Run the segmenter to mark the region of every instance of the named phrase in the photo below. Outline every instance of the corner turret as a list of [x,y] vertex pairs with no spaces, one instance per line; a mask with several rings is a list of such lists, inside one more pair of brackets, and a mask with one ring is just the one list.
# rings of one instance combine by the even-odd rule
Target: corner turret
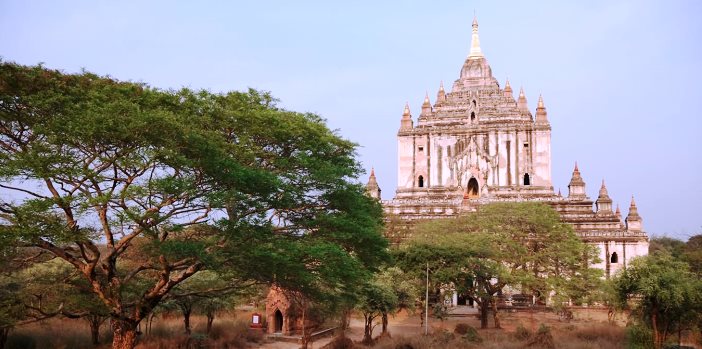
[[546,109],[544,105],[543,99],[541,95],[539,95],[539,98],[536,111],[536,120],[535,118],[536,123],[548,123],[547,114]]
[[523,87],[520,87],[520,91],[517,104],[519,110],[523,112],[527,112],[528,110],[527,100],[524,92]]
[[569,190],[568,198],[574,200],[583,200],[587,198],[585,190],[585,183],[582,178],[578,168],[577,162],[576,161],[572,177],[568,186]]
[[507,79],[505,85],[505,89],[504,87],[503,93],[505,97],[514,98],[513,95],[513,91],[510,85],[509,80],[510,79]]
[[603,179],[598,198],[596,202],[596,210],[597,214],[604,215],[602,214],[608,215],[612,215],[612,201],[608,194],[604,179]]
[[401,122],[400,131],[410,130],[413,129],[413,122],[408,102],[406,104],[403,111]]
[[642,224],[642,220],[638,213],[637,207],[634,198],[632,194],[632,197],[628,215],[626,218],[626,230],[630,232],[643,232]]
[[431,116],[432,112],[432,106],[429,99],[428,92],[426,92],[424,100],[422,106],[422,110],[420,114],[420,117],[427,117]]
[[366,185],[366,193],[372,198],[374,198],[380,200],[381,196],[381,190],[377,182],[376,177],[374,172],[374,168],[372,168],[371,171],[368,182]]

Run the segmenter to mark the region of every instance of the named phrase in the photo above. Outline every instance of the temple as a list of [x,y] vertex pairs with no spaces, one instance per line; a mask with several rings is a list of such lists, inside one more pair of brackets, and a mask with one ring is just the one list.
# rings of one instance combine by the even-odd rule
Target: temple
[[[398,219],[410,226],[416,220],[455,216],[463,212],[473,211],[480,205],[492,202],[540,201],[550,204],[560,213],[562,220],[572,225],[585,242],[599,246],[601,262],[595,266],[604,270],[607,277],[626,265],[631,258],[648,254],[648,240],[632,196],[628,215],[623,222],[618,206],[615,213],[604,180],[595,203],[587,196],[584,182],[576,162],[566,197],[554,192],[551,175],[551,129],[544,101],[540,95],[534,115],[530,110],[522,87],[516,100],[508,80],[503,89],[492,74],[491,68],[481,50],[477,22],[474,18],[472,26],[472,41],[470,51],[450,92],[445,91],[441,82],[434,105],[426,94],[415,124],[409,105],[404,106],[397,135],[398,153],[397,190],[393,199],[382,201],[388,219]],[[366,189],[371,196],[380,199],[380,189],[373,169]],[[387,234],[391,241],[399,242],[411,233],[411,229],[388,229]]]

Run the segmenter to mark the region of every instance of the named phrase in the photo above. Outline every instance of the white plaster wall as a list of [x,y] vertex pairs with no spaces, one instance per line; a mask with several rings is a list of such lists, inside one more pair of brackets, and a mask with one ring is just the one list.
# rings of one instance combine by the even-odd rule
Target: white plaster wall
[[533,155],[534,159],[534,185],[552,187],[551,172],[551,138],[550,131],[544,129],[544,131],[535,131],[535,138],[532,151],[535,153]]
[[413,182],[413,150],[414,152],[413,140],[411,136],[398,136],[398,189],[403,188],[412,188]]

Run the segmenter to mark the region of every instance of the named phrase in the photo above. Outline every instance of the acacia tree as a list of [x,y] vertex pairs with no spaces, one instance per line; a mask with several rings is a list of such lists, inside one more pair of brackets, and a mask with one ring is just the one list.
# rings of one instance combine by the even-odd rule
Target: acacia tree
[[614,296],[620,309],[633,309],[633,314],[653,331],[652,345],[656,348],[662,348],[671,333],[680,332],[698,323],[702,313],[702,282],[689,270],[689,266],[684,262],[674,259],[669,253],[658,253],[636,258],[631,261],[626,269],[617,274],[612,281]]
[[578,238],[569,225],[561,222],[557,212],[545,204],[537,203],[494,203],[479,207],[476,212],[449,219],[434,220],[419,225],[409,244],[398,251],[398,258],[403,269],[421,274],[424,266],[428,265],[436,287],[468,295],[475,300],[481,310],[481,328],[487,328],[488,312],[492,309],[496,328],[500,326],[496,295],[507,285],[533,292],[543,297],[552,294],[566,298],[583,297],[589,286],[596,283],[599,275],[598,271],[588,267],[588,262],[597,262],[595,248],[585,244]]
[[[375,279],[364,286],[360,293],[360,298],[356,308],[363,313],[364,319],[364,335],[362,341],[365,344],[373,344],[372,334],[374,329],[378,324],[374,321],[380,316],[386,315],[396,309],[398,305],[398,298],[389,285],[378,282]],[[386,333],[386,324],[383,320],[384,333]]]
[[276,109],[274,98],[256,91],[215,94],[204,91],[161,91],[142,84],[122,82],[88,73],[66,74],[39,66],[28,67],[0,61],[0,185],[14,200],[0,202],[0,235],[17,246],[37,248],[70,263],[109,310],[113,331],[113,348],[131,348],[135,346],[137,325],[179,284],[203,270],[221,268],[231,271],[230,286],[235,287],[248,280],[293,285],[312,294],[352,287],[362,275],[385,258],[380,206],[365,195],[362,186],[350,182],[362,171],[354,158],[355,145],[330,131],[319,116]]

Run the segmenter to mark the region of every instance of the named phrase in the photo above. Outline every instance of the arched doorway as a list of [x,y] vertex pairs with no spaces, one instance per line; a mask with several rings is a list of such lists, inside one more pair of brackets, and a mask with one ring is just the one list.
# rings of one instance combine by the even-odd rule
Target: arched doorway
[[479,196],[479,186],[476,178],[472,177],[468,182],[467,191],[468,198],[471,199],[478,198]]
[[274,314],[275,323],[274,332],[277,333],[282,333],[283,325],[283,316],[282,312],[278,309],[277,308]]
[[616,252],[613,252],[611,256],[611,258],[610,262],[614,264],[614,263],[618,263],[618,256]]
[[523,181],[525,186],[528,185],[530,185],[530,177],[528,173],[526,173],[525,172]]
[[418,178],[418,187],[424,187],[424,180],[423,176],[420,175]]

